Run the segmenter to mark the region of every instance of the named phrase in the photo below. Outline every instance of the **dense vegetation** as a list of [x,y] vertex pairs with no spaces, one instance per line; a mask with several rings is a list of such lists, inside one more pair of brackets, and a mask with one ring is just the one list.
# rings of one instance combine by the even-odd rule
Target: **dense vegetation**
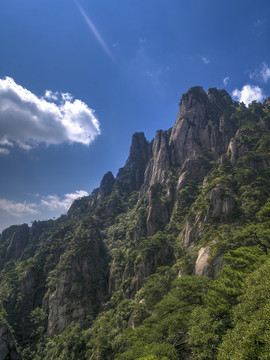
[[[67,215],[55,221],[33,223],[27,244],[21,252],[16,247],[15,257],[7,257],[12,235],[22,228],[16,227],[5,230],[0,237],[1,270],[0,275],[1,324],[7,323],[13,333],[23,360],[83,359],[100,360],[176,360],[181,359],[236,360],[269,359],[270,347],[270,200],[269,196],[270,182],[269,170],[270,156],[270,102],[252,103],[247,109],[243,104],[233,103],[226,110],[237,126],[236,140],[237,156],[233,161],[227,152],[216,159],[210,154],[202,158],[206,175],[202,181],[197,178],[189,179],[180,190],[176,187],[182,169],[173,166],[167,170],[165,181],[152,184],[149,189],[132,187],[131,180],[132,166],[127,165],[119,174],[117,180],[110,180],[110,176],[88,197],[75,202]],[[196,262],[200,248],[208,250],[207,266],[201,275],[196,275]],[[193,230],[191,244],[183,246],[182,235],[188,223]],[[149,221],[154,224],[155,232],[149,235]],[[223,205],[218,213],[216,203]]]

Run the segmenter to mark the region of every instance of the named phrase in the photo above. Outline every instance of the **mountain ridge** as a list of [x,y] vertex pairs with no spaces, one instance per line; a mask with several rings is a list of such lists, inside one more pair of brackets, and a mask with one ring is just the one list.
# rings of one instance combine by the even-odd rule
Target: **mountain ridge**
[[[130,351],[128,345],[122,350],[113,343],[117,340],[112,336],[108,352],[103,342],[103,355],[97,355],[99,350],[97,328],[104,317],[114,321],[113,313],[120,311],[122,302],[126,302],[128,314],[120,316],[122,323],[118,332],[123,337],[127,328],[139,329],[156,310],[153,306],[170,294],[173,279],[177,278],[184,282],[192,275],[202,276],[202,280],[194,279],[192,285],[203,280],[203,275],[207,275],[215,283],[218,274],[224,266],[227,253],[243,246],[257,247],[259,252],[269,248],[269,239],[267,227],[258,214],[266,206],[269,195],[269,130],[270,108],[268,99],[262,104],[254,102],[248,107],[233,101],[225,90],[210,89],[206,92],[200,87],[194,87],[182,96],[178,113],[174,126],[167,131],[158,130],[153,140],[149,143],[142,132],[133,134],[128,160],[115,177],[110,171],[104,175],[99,187],[88,196],[77,200],[73,203],[67,214],[54,221],[33,222],[31,229],[26,225],[10,227],[2,232],[0,240],[0,262],[1,302],[6,314],[5,321],[13,330],[23,359],[38,359],[43,350],[48,353],[49,341],[55,341],[54,349],[60,349],[56,337],[80,326],[89,338],[84,345],[92,359],[121,359],[121,352]],[[159,279],[165,287],[154,300],[149,300],[151,276]],[[177,345],[170,350],[174,354],[183,352],[185,360],[191,358],[192,346],[182,348]],[[46,355],[45,359],[56,359],[58,355]],[[41,334],[37,334],[37,325],[43,329]],[[127,354],[128,359],[138,358]]]

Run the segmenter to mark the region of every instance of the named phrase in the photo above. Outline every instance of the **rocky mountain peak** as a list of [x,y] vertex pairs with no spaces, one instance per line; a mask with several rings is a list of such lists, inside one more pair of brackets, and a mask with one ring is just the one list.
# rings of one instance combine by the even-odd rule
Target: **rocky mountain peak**
[[[182,96],[178,116],[172,129],[168,131],[158,130],[154,139],[150,144],[146,140],[143,133],[135,133],[133,136],[129,156],[124,169],[119,172],[123,178],[124,173],[132,177],[133,189],[139,189],[142,184],[151,185],[158,181],[162,183],[165,181],[167,169],[172,166],[182,168],[182,170],[193,175],[198,173],[198,168],[196,159],[207,156],[211,153],[214,158],[219,156],[226,151],[230,140],[235,132],[235,127],[228,117],[229,111],[232,101],[228,93],[224,90],[220,90],[215,88],[210,88],[206,93],[201,86],[196,86],[191,88]],[[199,173],[204,174],[204,169],[200,169]],[[190,171],[183,170],[188,166]]]
[[230,139],[233,135],[235,130],[231,123],[227,117],[227,110],[232,101],[228,93],[224,90],[219,90],[215,88],[210,89],[206,92],[200,87],[194,87],[189,90],[182,98],[178,115],[172,131],[169,143],[172,149],[172,161],[174,166],[182,166],[187,159],[201,156],[209,152],[215,157],[224,152],[228,145]]
[[191,88],[184,94],[183,94],[182,98],[180,102],[180,108],[182,104],[183,105],[193,106],[196,101],[201,102],[205,102],[206,100],[206,94],[202,86],[196,86]]
[[149,161],[150,155],[150,144],[146,139],[143,132],[138,132],[132,135],[132,141],[128,158],[124,167],[120,169],[117,175],[117,180],[123,183],[127,191],[139,190],[144,180],[144,174],[146,167],[147,162]]
[[100,189],[104,194],[105,196],[109,194],[112,190],[113,186],[115,182],[115,179],[111,171],[109,171],[104,175],[102,180],[100,184]]
[[232,104],[232,100],[229,94],[224,89],[210,88],[207,92],[206,94],[211,104],[214,104],[220,108],[225,108],[229,105]]
[[109,171],[104,175],[100,184],[100,186],[98,189],[97,200],[97,204],[99,204],[102,199],[111,193],[116,180],[113,175],[111,171]]
[[132,141],[129,154],[126,165],[128,165],[133,166],[139,162],[144,162],[148,159],[149,155],[148,150],[149,152],[149,144],[145,137],[144,133],[142,132],[135,132],[132,137]]
[[209,103],[208,97],[202,87],[198,86],[197,87],[193,87],[186,92],[181,98],[179,111],[175,125],[184,118],[194,125],[197,125],[205,120],[205,115],[208,109]]

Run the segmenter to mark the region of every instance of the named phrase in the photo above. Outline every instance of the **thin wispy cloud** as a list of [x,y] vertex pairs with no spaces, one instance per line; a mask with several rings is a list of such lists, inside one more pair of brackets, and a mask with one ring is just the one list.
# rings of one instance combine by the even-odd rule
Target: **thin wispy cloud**
[[28,215],[35,215],[39,213],[37,209],[37,204],[24,202],[23,203],[19,202],[12,201],[5,199],[0,199],[0,213],[3,212],[7,213],[12,216],[20,218],[21,217]]
[[0,148],[0,154],[7,155],[10,153],[10,150],[6,148]]
[[260,75],[264,83],[268,82],[268,81],[270,78],[270,69],[266,63],[263,63],[262,66],[260,73]]
[[237,89],[236,88],[233,92],[233,96],[237,101],[242,102],[246,105],[249,105],[252,101],[262,102],[265,96],[264,97],[263,91],[260,87],[247,84],[246,86],[245,84],[241,90]]
[[0,154],[8,155],[11,149],[14,144],[25,150],[30,150],[41,143],[48,145],[56,145],[64,143],[80,143],[86,145],[90,144],[100,132],[100,126],[98,121],[94,114],[94,110],[90,109],[85,103],[77,99],[75,101],[69,93],[59,93],[46,90],[44,97],[39,97],[15,82],[12,78],[7,77],[4,79],[0,79],[0,145],[1,147]]
[[270,69],[267,63],[265,62],[263,62],[260,67],[255,70],[254,72],[249,74],[250,79],[257,80],[262,82],[267,83],[270,78]]
[[204,64],[209,64],[210,62],[209,58],[208,58],[204,56],[200,56],[201,59]]
[[228,86],[227,85],[230,79],[228,75],[227,77],[224,78],[223,81],[224,86]]
[[108,46],[101,35],[96,27],[79,3],[79,2],[75,0],[75,4],[76,4],[80,12],[87,24],[90,29],[98,42],[104,51],[111,60],[114,60],[113,56]]
[[67,211],[73,202],[75,200],[89,195],[87,191],[82,190],[78,190],[73,193],[69,193],[65,194],[63,198],[61,198],[57,195],[50,195],[46,197],[47,198],[41,200],[41,206],[48,208],[50,211],[59,210],[63,211]]
[[142,45],[146,43],[146,39],[144,38],[139,38],[139,40],[138,40],[140,45]]
[[266,23],[265,19],[259,18],[255,20],[252,24],[252,28],[253,32],[257,33],[259,35],[263,34],[263,31],[264,33]]
[[0,198],[0,214],[5,213],[16,218],[22,218],[29,215],[33,215],[33,216],[42,214],[44,211],[44,209],[54,212],[56,211],[61,212],[67,212],[74,200],[84,197],[89,195],[87,191],[82,190],[78,190],[73,193],[68,193],[61,197],[57,195],[49,195],[45,197],[38,202],[18,202],[6,199]]

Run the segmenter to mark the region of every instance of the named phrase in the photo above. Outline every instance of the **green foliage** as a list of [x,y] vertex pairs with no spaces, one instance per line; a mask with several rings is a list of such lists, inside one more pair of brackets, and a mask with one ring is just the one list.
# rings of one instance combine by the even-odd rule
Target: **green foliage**
[[154,274],[147,278],[143,287],[137,292],[136,297],[136,301],[143,301],[146,305],[149,310],[153,308],[153,306],[161,300],[169,291],[171,287],[171,284],[174,279],[176,275],[176,271],[168,266],[159,267]]
[[[128,329],[125,333],[125,352],[116,359],[135,359],[141,356],[151,355],[168,356],[170,360],[175,358],[176,354],[183,354],[188,352],[187,346],[187,337],[191,311],[197,306],[202,304],[206,289],[210,280],[205,277],[188,276],[177,279],[173,282],[171,291],[159,302],[155,305],[153,314],[149,317],[138,327],[134,330]],[[167,353],[155,352],[155,342],[166,348]]]
[[183,189],[181,189],[177,195],[176,201],[177,205],[173,211],[171,220],[169,224],[167,225],[166,230],[169,232],[179,232],[183,225],[186,216],[192,205],[196,199],[200,190],[201,190],[197,178],[189,181]]
[[256,247],[244,247],[228,252],[224,257],[226,263],[215,281],[211,282],[202,308],[197,308],[193,311],[190,329],[189,343],[192,353],[196,359],[216,359],[218,347],[222,341],[222,336],[233,326],[232,315],[232,310],[239,302],[239,297],[243,294],[245,287],[245,278],[266,260],[266,256],[262,250]]
[[218,352],[218,360],[223,360],[236,358],[242,360],[269,359],[270,341],[270,300],[268,295],[270,292],[270,260],[268,259],[263,265],[247,277],[244,288],[244,292],[239,299],[239,304],[233,309],[233,328],[228,331],[223,340]]
[[38,348],[36,353],[32,359],[35,360],[64,360],[68,359],[71,360],[75,360],[84,359],[85,347],[86,345],[79,325],[78,324],[74,326],[69,325],[64,332],[60,335],[58,335],[51,339],[48,339],[45,346],[41,344]]

